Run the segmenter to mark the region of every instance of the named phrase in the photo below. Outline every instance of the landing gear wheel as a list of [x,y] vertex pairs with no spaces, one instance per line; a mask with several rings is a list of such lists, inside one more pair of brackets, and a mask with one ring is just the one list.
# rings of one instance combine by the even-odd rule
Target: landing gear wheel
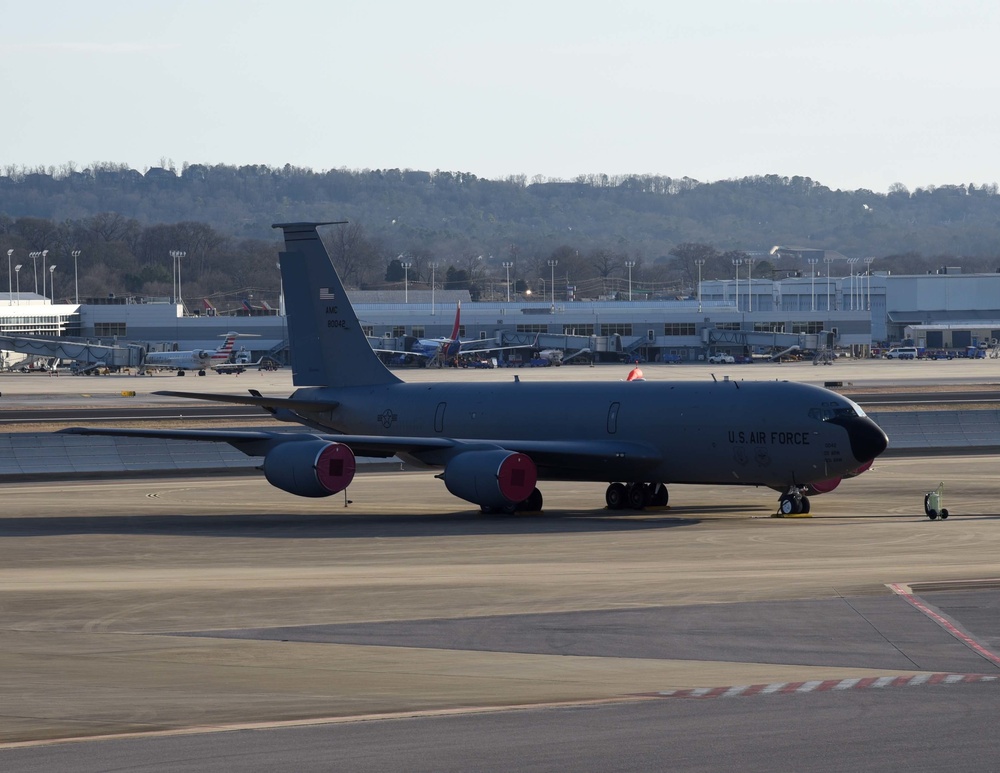
[[792,495],[785,494],[780,497],[779,502],[779,513],[782,515],[794,515],[802,512],[802,505],[800,499]]
[[928,509],[927,514],[930,520],[936,520],[938,516],[938,512],[937,511],[933,509]]
[[204,376],[206,375],[206,371],[202,369],[198,371],[198,375],[200,376]]
[[942,520],[946,519],[949,517],[949,513],[947,509],[942,509],[940,512],[940,516]]
[[806,514],[810,513],[810,501],[808,498],[803,496],[801,499],[800,514]]
[[625,504],[626,500],[626,490],[624,485],[620,483],[611,483],[606,490],[606,502],[608,509],[615,510],[621,509]]
[[543,498],[541,493],[538,488],[534,488],[531,494],[518,505],[519,509],[526,512],[538,512],[542,510]]
[[669,498],[669,493],[667,487],[662,483],[646,484],[647,496],[647,502],[648,506],[657,507],[664,507],[668,504]]
[[635,510],[641,510],[645,507],[647,499],[645,485],[641,483],[629,483],[625,492],[627,503],[629,508]]

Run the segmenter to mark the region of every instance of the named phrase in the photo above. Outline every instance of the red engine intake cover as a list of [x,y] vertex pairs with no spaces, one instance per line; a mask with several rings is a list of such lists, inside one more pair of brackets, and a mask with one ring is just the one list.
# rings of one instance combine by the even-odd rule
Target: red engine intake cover
[[528,457],[522,454],[510,454],[501,464],[497,474],[499,488],[502,494],[512,502],[521,502],[531,495],[537,483],[537,470],[533,461]]
[[317,479],[322,486],[332,492],[338,492],[344,490],[352,481],[356,471],[356,462],[354,454],[348,446],[333,442],[325,447],[316,459],[315,466]]

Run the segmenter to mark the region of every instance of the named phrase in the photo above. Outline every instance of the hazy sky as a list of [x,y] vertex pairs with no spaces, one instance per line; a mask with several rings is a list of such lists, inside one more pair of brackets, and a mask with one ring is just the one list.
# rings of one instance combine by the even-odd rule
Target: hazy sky
[[0,0],[0,106],[0,166],[85,166],[118,161],[142,170],[166,160],[182,163],[294,165],[322,169],[400,168],[462,171],[493,179],[512,174],[570,179],[584,173],[650,173],[708,181],[756,174],[805,175],[833,188],[886,190],[894,182],[917,186],[1000,181],[1000,89],[997,78],[1000,3],[970,0],[686,0],[507,2],[243,0]]

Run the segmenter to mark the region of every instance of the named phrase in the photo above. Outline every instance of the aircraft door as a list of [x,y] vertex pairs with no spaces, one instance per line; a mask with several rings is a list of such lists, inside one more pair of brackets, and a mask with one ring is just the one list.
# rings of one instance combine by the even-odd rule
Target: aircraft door
[[435,432],[440,433],[444,432],[444,418],[446,406],[446,402],[440,402],[437,406],[435,415],[434,426]]
[[615,434],[617,429],[618,414],[620,407],[620,402],[613,402],[609,408],[607,420],[607,430],[609,434]]

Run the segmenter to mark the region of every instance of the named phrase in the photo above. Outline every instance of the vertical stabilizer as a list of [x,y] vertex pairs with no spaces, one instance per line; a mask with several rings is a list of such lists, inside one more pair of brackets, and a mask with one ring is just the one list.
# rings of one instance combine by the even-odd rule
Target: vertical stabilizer
[[212,353],[211,360],[214,362],[226,362],[230,358],[233,349],[234,343],[239,334],[236,332],[230,332],[225,335],[225,341]]
[[316,229],[320,225],[333,223],[279,223],[272,227],[283,229],[286,250],[280,254],[280,268],[284,290],[294,385],[344,387],[396,383],[400,380],[388,371],[372,349]]
[[450,340],[444,347],[445,353],[445,360],[449,361],[457,357],[461,349],[461,342],[459,337],[460,325],[461,302],[458,300],[454,325]]

